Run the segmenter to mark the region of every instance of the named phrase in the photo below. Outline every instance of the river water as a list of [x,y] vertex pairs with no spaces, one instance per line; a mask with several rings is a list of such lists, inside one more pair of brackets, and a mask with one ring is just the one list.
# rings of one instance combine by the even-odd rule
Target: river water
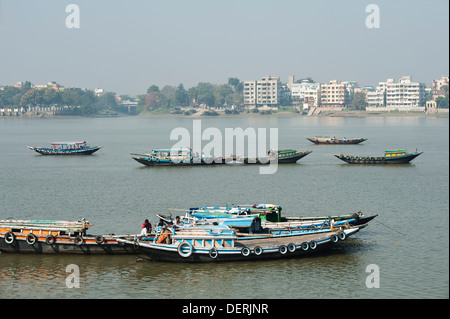
[[[449,118],[401,117],[335,118],[281,118],[260,116],[251,118],[205,118],[201,120],[202,129],[217,128],[223,132],[228,128],[278,128],[278,148],[300,148],[314,151],[296,164],[280,165],[275,174],[259,174],[258,166],[229,165],[213,167],[146,167],[134,161],[129,154],[148,151],[152,148],[171,147],[170,133],[175,128],[185,128],[193,133],[193,120],[188,118],[148,118],[134,117],[110,118],[0,119],[0,218],[75,220],[84,217],[95,225],[89,231],[94,234],[121,234],[138,233],[145,217],[156,223],[155,213],[203,205],[275,203],[282,206],[286,216],[308,216],[351,213],[380,214],[368,227],[327,253],[298,259],[244,263],[186,264],[139,262],[135,256],[55,256],[0,254],[0,288],[3,298],[271,298],[449,298]],[[381,156],[385,149],[399,149],[425,151],[409,165],[349,165],[331,155],[338,154]],[[45,145],[49,142],[82,140],[104,147],[92,156],[59,157],[43,156],[29,150],[26,146]],[[305,138],[317,135],[334,135],[347,138],[364,137],[369,139],[360,145],[314,145]],[[66,266],[76,264],[80,270],[80,288],[68,288]],[[379,288],[367,288],[366,281],[370,273],[368,265],[375,265],[379,271]]]

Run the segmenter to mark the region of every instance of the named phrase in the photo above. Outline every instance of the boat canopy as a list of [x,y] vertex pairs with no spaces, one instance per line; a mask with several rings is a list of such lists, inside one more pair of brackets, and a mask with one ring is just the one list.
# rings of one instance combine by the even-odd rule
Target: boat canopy
[[399,156],[406,155],[406,150],[386,150],[385,152],[385,156],[388,157]]

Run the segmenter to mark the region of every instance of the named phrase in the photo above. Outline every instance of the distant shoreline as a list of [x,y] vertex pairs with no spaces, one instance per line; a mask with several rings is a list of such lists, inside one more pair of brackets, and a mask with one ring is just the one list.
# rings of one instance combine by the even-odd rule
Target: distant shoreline
[[357,118],[374,117],[417,118],[449,118],[449,112],[432,113],[416,112],[377,112],[355,111],[338,111],[334,112],[330,111],[323,112],[317,115],[309,116],[298,113],[286,111],[281,111],[270,114],[259,114],[261,113],[244,112],[237,114],[226,114],[223,112],[218,111],[219,115],[215,116],[204,116],[196,114],[189,115],[164,113],[155,114],[149,113],[134,115],[119,114],[112,116],[95,115],[89,116],[67,115],[47,115],[31,116],[27,115],[19,116],[0,116],[0,119],[48,119],[53,118],[57,119],[66,118],[109,118],[128,117],[151,118],[190,118],[194,119],[209,118],[262,118],[275,117],[284,118],[288,117],[303,118],[316,118],[339,117],[353,117]]

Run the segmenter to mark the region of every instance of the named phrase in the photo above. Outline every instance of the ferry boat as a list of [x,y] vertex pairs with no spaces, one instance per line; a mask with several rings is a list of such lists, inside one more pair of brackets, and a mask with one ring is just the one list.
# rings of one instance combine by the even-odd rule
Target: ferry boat
[[241,261],[288,258],[293,258],[319,251],[336,244],[359,231],[359,228],[341,229],[324,233],[319,233],[285,236],[279,236],[269,235],[264,237],[258,236],[238,237],[233,229],[224,225],[206,225],[197,227],[181,228],[168,228],[162,227],[153,238],[138,237],[134,240],[126,239],[117,239],[122,243],[129,246],[137,247],[139,255],[151,261],[180,262],[208,262]]
[[366,138],[355,138],[349,139],[345,138],[345,137],[341,139],[337,138],[334,136],[318,136],[314,137],[307,137],[308,140],[315,144],[358,144],[367,140]]
[[204,165],[242,164],[270,164],[275,158],[278,164],[290,163],[294,163],[305,156],[311,153],[313,151],[307,151],[291,149],[281,150],[276,151],[272,150],[268,152],[268,156],[252,158],[233,155],[220,157],[206,157],[198,154],[194,154],[191,148],[187,148],[183,149],[153,149],[149,154],[140,154],[132,153],[132,158],[138,162],[147,166],[181,166]]
[[119,238],[126,238],[131,239],[138,235],[123,235],[119,236],[111,234],[107,235],[90,235],[86,234],[87,229],[93,225],[82,219],[77,221],[35,220],[0,220],[0,251],[10,253],[23,253],[54,254],[58,253],[65,254],[132,254],[136,252],[132,247],[123,245],[116,240]]
[[43,155],[90,155],[99,150],[102,146],[91,146],[87,145],[86,141],[81,142],[52,142],[50,147],[44,147],[28,146],[28,148],[39,153]]
[[333,155],[341,160],[350,164],[407,164],[411,162],[416,157],[423,153],[417,151],[413,153],[407,153],[406,150],[386,150],[384,156],[377,157],[363,156],[351,156],[342,154],[338,155]]

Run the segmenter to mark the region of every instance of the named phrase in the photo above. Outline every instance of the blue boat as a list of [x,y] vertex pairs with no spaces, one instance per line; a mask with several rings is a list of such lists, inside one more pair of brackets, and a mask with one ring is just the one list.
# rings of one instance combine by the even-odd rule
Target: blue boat
[[178,262],[210,262],[243,261],[288,258],[294,258],[313,253],[339,244],[350,236],[359,231],[359,228],[341,229],[328,232],[286,236],[270,236],[254,238],[244,238],[236,236],[236,231],[224,225],[207,225],[185,228],[171,228],[163,227],[159,229],[154,237],[138,237],[134,240],[126,239],[118,239],[122,244],[136,247],[140,256],[151,261]]
[[81,142],[53,142],[50,147],[39,147],[33,146],[35,147],[28,146],[28,148],[39,153],[43,155],[90,155],[94,153],[99,150],[102,146],[91,146],[87,145],[86,141]]

